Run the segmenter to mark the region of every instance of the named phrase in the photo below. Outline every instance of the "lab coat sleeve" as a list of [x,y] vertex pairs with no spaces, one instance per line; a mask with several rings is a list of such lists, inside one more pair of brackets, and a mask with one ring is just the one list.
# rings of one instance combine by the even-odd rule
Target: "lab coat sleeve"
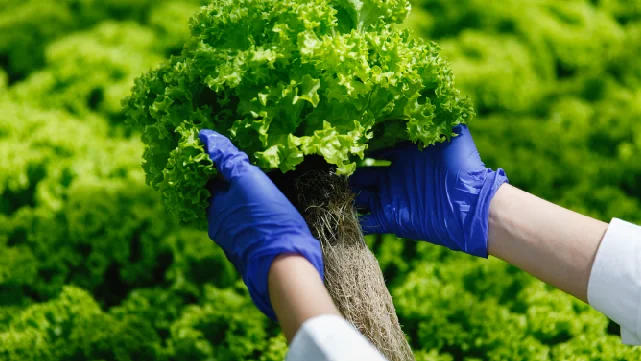
[[605,235],[597,252],[588,283],[588,300],[591,306],[606,315],[621,326],[622,341],[626,344],[641,345],[641,227],[615,218],[610,223]]
[[354,327],[341,317],[334,315],[322,315],[307,320],[298,331],[291,343],[286,361],[356,361],[360,360],[377,361],[388,361],[369,342],[366,338],[357,331]]

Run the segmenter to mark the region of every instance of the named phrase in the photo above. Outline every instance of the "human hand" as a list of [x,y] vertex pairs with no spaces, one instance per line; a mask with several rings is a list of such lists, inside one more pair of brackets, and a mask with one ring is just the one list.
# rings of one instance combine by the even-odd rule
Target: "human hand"
[[388,160],[393,163],[388,167],[359,168],[349,180],[356,195],[356,207],[371,213],[360,217],[364,233],[392,233],[399,237],[426,241],[480,257],[488,257],[488,220],[490,201],[501,185],[509,181],[503,170],[494,171],[486,167],[481,159],[468,128],[462,124],[453,129],[459,135],[448,142],[427,147],[421,151],[414,144],[404,145],[375,154],[373,158]]
[[314,238],[303,218],[285,196],[276,187],[264,172],[249,163],[247,155],[238,149],[225,137],[211,130],[202,130],[198,136],[225,182],[218,182],[214,187],[208,214],[208,236],[221,246],[230,262],[234,265],[242,277],[256,306],[271,319],[276,320],[269,296],[268,285],[268,275],[274,258],[283,254],[299,254],[312,264],[323,278],[323,265],[320,242]]

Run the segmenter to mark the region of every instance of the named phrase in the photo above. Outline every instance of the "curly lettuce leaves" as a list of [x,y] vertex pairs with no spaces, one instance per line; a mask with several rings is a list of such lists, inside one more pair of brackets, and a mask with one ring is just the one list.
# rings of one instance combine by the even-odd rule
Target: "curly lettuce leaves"
[[183,222],[203,221],[209,195],[206,186],[215,173],[196,136],[201,128],[211,128],[231,138],[233,142],[248,154],[253,163],[266,170],[279,169],[283,172],[293,170],[309,155],[320,155],[341,174],[350,175],[355,169],[357,160],[365,157],[367,151],[409,140],[423,146],[441,142],[452,136],[452,126],[469,121],[474,115],[470,101],[454,86],[454,77],[436,44],[427,43],[396,27],[407,17],[410,7],[407,0],[384,1],[380,0],[267,0],[221,0],[200,9],[191,19],[191,37],[180,56],[173,57],[158,68],[140,77],[123,105],[130,125],[141,131],[146,148],[143,165],[150,185],[162,194],[168,209]]

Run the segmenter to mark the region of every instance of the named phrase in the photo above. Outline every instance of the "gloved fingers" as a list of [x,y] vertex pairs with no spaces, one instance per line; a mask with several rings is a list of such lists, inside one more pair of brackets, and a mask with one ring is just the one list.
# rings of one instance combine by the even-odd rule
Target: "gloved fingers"
[[450,143],[463,142],[467,143],[474,144],[470,131],[467,125],[462,124],[455,126],[452,130],[452,132],[456,134],[456,136],[450,139]]
[[387,233],[383,226],[379,223],[377,218],[372,214],[367,215],[359,216],[359,222],[361,226],[364,235],[376,234],[380,234]]
[[379,150],[367,154],[367,157],[379,160],[385,160],[393,162],[395,160],[400,156],[401,156],[403,152],[410,149],[414,149],[418,150],[418,145],[415,144],[408,141],[397,144],[393,147]]
[[209,155],[218,171],[222,174],[226,181],[230,181],[239,175],[243,171],[247,169],[249,164],[247,155],[232,144],[230,140],[224,136],[212,130],[204,129],[199,132],[199,138],[204,145],[205,150]]
[[375,189],[378,185],[382,175],[386,173],[390,169],[387,167],[363,167],[357,169],[349,178],[349,183],[352,188],[367,189]]
[[447,167],[451,168],[472,169],[485,167],[469,130],[466,125],[458,125],[452,130],[459,135],[452,138],[449,143],[444,143],[442,146],[442,153],[441,157],[443,162]]
[[211,180],[207,185],[208,190],[209,190],[212,195],[212,196],[216,196],[218,193],[225,192],[229,191],[230,185],[226,180],[222,179],[222,176],[218,177],[220,178],[217,177]]
[[377,197],[377,193],[372,191],[364,190],[353,191],[356,195],[355,200],[355,205],[357,209],[371,211],[372,205],[374,204]]
[[377,160],[381,160],[394,161],[396,158],[401,147],[396,146],[398,147],[384,149],[376,151],[367,155],[368,158],[372,158]]

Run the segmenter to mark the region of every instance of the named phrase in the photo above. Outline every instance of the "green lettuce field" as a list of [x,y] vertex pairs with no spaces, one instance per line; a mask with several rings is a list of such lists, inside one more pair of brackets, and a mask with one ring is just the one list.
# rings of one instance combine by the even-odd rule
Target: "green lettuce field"
[[[278,327],[254,308],[238,274],[205,232],[179,224],[166,210],[158,194],[145,184],[140,136],[127,127],[120,100],[129,94],[135,78],[182,49],[188,35],[188,19],[205,0],[0,0],[0,360],[68,361],[85,360],[125,361],[170,360],[210,361],[245,360],[268,361],[284,359],[288,346]],[[458,86],[471,98],[478,117],[469,125],[487,166],[504,168],[513,185],[566,207],[606,221],[616,216],[641,225],[641,0],[415,0],[407,24],[417,35],[437,42],[452,65]],[[427,244],[387,236],[368,239],[385,274],[401,323],[419,360],[641,360],[641,349],[621,345],[618,326],[581,302],[496,259],[482,260]]]

